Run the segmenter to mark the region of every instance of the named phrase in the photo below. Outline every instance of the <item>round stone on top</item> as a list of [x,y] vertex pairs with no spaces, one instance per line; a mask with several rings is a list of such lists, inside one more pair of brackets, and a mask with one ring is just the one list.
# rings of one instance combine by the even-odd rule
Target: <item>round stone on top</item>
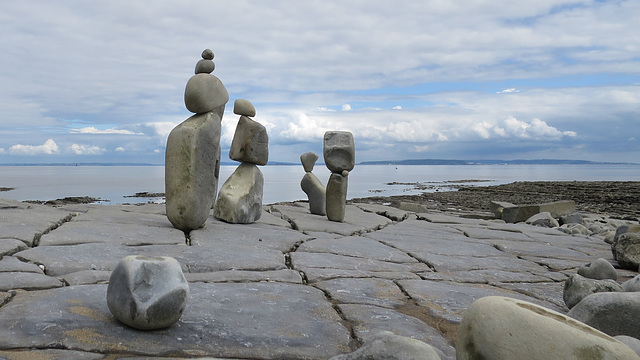
[[256,115],[256,111],[254,106],[249,100],[243,99],[236,99],[234,103],[234,114],[244,116],[252,117]]
[[195,67],[195,74],[203,73],[210,74],[215,69],[215,65],[213,61],[208,59],[202,59],[197,62],[197,63]]
[[214,59],[214,55],[213,51],[209,49],[205,49],[202,53],[201,56],[203,59],[208,60],[212,60]]

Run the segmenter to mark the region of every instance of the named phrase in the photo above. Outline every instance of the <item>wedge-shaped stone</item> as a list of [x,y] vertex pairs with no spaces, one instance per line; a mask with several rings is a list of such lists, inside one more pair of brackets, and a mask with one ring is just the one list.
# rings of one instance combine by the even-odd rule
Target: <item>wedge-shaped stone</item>
[[219,175],[221,117],[213,112],[194,115],[173,129],[168,137],[165,160],[165,184],[167,217],[176,228],[185,231],[189,231],[203,226],[215,201]]
[[245,162],[240,165],[230,176],[221,187],[218,198],[214,208],[214,216],[218,219],[230,223],[251,223],[260,219],[262,212],[262,200],[264,179],[262,174],[258,167],[254,164]]
[[265,127],[261,124],[253,120],[246,116],[241,116],[238,122],[230,149],[229,156],[232,160],[260,165],[266,165],[268,161],[268,135]]
[[112,314],[121,322],[128,326],[142,330],[153,330],[166,328],[177,322],[185,309],[189,286],[182,272],[180,264],[174,259],[169,257],[128,256],[122,259],[111,275],[107,292],[107,304]]
[[525,301],[502,297],[491,296],[475,301],[466,311],[461,325],[459,329],[456,343],[457,359],[462,360],[480,359],[507,360],[561,359],[570,360],[597,359],[605,360],[640,359],[638,355],[627,346],[607,335],[562,314]]
[[301,188],[307,195],[309,203],[309,208],[311,213],[317,215],[326,215],[326,188],[314,174],[310,172],[306,172],[301,181]]
[[329,131],[324,134],[324,144],[323,153],[326,166],[332,173],[340,173],[345,170],[350,171],[355,167],[355,146],[352,133],[345,131]]

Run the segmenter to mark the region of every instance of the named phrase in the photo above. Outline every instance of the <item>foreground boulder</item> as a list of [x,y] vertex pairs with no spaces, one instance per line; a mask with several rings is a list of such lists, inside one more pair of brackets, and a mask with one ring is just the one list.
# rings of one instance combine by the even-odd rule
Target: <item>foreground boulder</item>
[[640,265],[640,233],[632,233],[624,233],[615,239],[612,248],[614,256],[621,268],[633,270],[637,271]]
[[593,294],[585,298],[578,304],[569,311],[568,316],[573,318],[597,329],[611,336],[624,335],[640,338],[640,327],[636,322],[640,315],[640,293],[636,292],[611,292]]
[[121,260],[111,274],[107,291],[107,305],[116,319],[128,326],[142,330],[154,330],[168,327],[175,323],[181,316],[185,308],[189,287],[179,264],[174,258],[167,257],[127,256]]
[[492,296],[475,300],[465,312],[457,334],[456,351],[458,360],[475,360],[480,359],[503,360],[528,360],[551,359],[576,360],[592,359],[607,360],[612,359],[623,360],[640,359],[638,355],[626,345],[599,331],[559,313],[528,302],[504,297]]
[[568,308],[572,308],[589,295],[601,292],[620,292],[624,291],[621,285],[610,279],[599,280],[587,278],[577,274],[574,274],[565,280],[565,283],[563,293],[563,299]]
[[580,275],[587,278],[599,280],[608,279],[617,280],[618,275],[615,269],[611,263],[605,259],[599,258],[579,268],[577,272]]
[[329,360],[368,360],[372,359],[401,360],[409,359],[416,360],[439,360],[441,359],[436,350],[429,345],[421,341],[412,338],[396,335],[388,331],[383,331],[374,338],[352,353],[340,355],[333,357]]

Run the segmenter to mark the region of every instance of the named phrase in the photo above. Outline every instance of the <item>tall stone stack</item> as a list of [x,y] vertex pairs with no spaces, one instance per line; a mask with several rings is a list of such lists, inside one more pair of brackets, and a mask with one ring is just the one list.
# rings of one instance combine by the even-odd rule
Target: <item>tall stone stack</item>
[[230,159],[242,162],[221,187],[214,209],[214,215],[217,219],[231,223],[251,223],[256,221],[261,217],[262,209],[263,183],[263,176],[257,165],[266,165],[268,161],[268,136],[265,126],[251,119],[256,113],[255,108],[249,100],[239,99],[234,102],[234,113],[240,116],[232,142],[229,154]]
[[346,200],[348,185],[348,178],[349,172],[355,167],[355,146],[352,133],[345,131],[329,131],[324,134],[324,148],[323,152],[325,163],[331,174],[326,189],[326,214],[329,220],[339,222],[344,222],[346,206]]
[[221,121],[225,106],[229,98],[228,92],[222,82],[215,76],[210,74],[215,68],[213,51],[207,49],[202,52],[202,58],[195,67],[195,75],[188,80],[185,90],[184,99],[187,109],[195,114],[174,128],[168,137],[165,158],[165,184],[167,217],[174,226],[186,232],[203,226],[216,199],[220,162],[220,145]]
[[309,203],[310,213],[318,215],[326,215],[326,188],[312,172],[316,161],[319,156],[312,152],[308,152],[301,155],[300,158],[302,164],[305,171],[305,174],[301,181],[301,188],[307,195]]

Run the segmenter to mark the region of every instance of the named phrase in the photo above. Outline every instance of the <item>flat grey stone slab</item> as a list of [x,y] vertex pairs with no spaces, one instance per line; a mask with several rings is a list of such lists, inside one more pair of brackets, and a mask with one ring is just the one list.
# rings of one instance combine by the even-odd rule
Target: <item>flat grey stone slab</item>
[[467,226],[459,229],[464,233],[464,235],[470,238],[481,239],[492,239],[522,241],[532,241],[532,238],[525,234],[520,232],[508,231],[494,229],[486,227]]
[[296,251],[303,252],[307,252],[330,253],[340,255],[360,257],[389,262],[404,263],[417,262],[416,259],[397,249],[390,247],[370,238],[358,236],[351,236],[334,239],[320,239],[308,241],[300,245]]
[[174,245],[130,246],[114,244],[96,243],[64,246],[41,246],[23,251],[14,255],[20,259],[44,265],[48,275],[55,276],[60,276],[84,270],[95,270],[112,271],[122,258],[129,255],[170,256],[176,259],[181,265],[184,272],[211,272],[235,269],[257,271],[286,269],[285,258],[282,252],[275,250],[237,245],[228,245],[220,248],[195,246]]
[[424,271],[430,271],[430,269],[426,264],[418,263],[407,263],[401,264],[370,259],[323,253],[294,252],[290,254],[292,264],[294,269],[304,272],[309,277],[311,277],[315,269],[330,269],[353,270],[368,272],[409,272],[416,273]]
[[299,231],[306,232],[324,232],[335,233],[347,236],[354,235],[376,230],[389,224],[393,221],[385,217],[372,213],[365,212],[353,205],[347,205],[344,222],[339,222],[329,221],[326,216],[315,215],[310,213],[306,203],[297,203],[293,205],[272,205],[270,208],[272,213],[277,212],[281,214],[282,218],[291,223],[293,228]]
[[391,308],[405,304],[409,300],[393,281],[380,279],[343,279],[345,278],[318,282],[314,286],[328,293],[331,299],[339,303],[346,304],[355,304],[374,305],[382,307]]
[[440,318],[453,323],[460,323],[465,309],[474,301],[482,297],[489,296],[502,296],[515,298],[535,303],[552,309],[558,311],[558,307],[553,304],[546,302],[515,292],[489,285],[482,285],[460,284],[441,281],[415,280],[402,280],[397,283],[404,289],[405,292],[421,306],[426,307],[433,316]]
[[61,281],[54,277],[51,277],[43,274],[23,272],[2,272],[0,275],[0,291],[4,291],[17,289],[30,290],[38,290],[56,288],[64,285]]
[[418,319],[394,310],[369,305],[349,304],[340,304],[338,306],[347,320],[354,323],[354,331],[355,335],[361,343],[366,343],[383,331],[390,331],[398,335],[413,338],[424,342],[434,347],[438,351],[442,360],[455,360],[455,350],[443,336],[440,332]]
[[283,270],[260,271],[250,271],[234,270],[200,273],[190,273],[184,274],[188,282],[204,282],[208,283],[225,282],[259,282],[264,281],[302,284],[302,277],[298,271],[287,269],[281,269]]
[[263,207],[262,212],[261,218],[254,223],[258,224],[271,225],[290,229],[292,228],[289,222],[281,218],[280,214],[274,215],[267,211],[266,207]]
[[491,244],[501,251],[518,256],[528,256],[545,257],[561,259],[582,260],[582,259],[587,263],[594,259],[583,252],[562,247],[554,246],[550,244],[536,241],[527,241],[491,240]]
[[0,199],[0,239],[16,239],[22,241],[28,246],[33,246],[38,240],[42,234],[50,230],[69,220],[73,216],[71,213],[48,206],[23,203],[10,200]]
[[498,256],[492,256],[480,257],[465,255],[458,255],[452,256],[437,254],[429,254],[427,251],[419,254],[414,254],[417,258],[426,263],[438,272],[467,271],[471,270],[492,269],[507,271],[522,272],[539,273],[545,271],[544,267],[532,262],[520,259],[514,255],[506,254]]
[[78,285],[101,284],[108,283],[111,275],[111,271],[95,270],[85,270],[71,273],[58,277],[62,280],[69,286]]
[[203,228],[196,230],[190,232],[191,245],[195,246],[220,248],[228,245],[235,246],[239,245],[264,248],[278,250],[282,252],[289,252],[293,246],[306,240],[313,238],[298,231],[277,226],[256,223],[250,224],[230,224],[211,218],[209,218]]
[[405,272],[397,271],[374,271],[352,270],[325,268],[308,268],[305,274],[308,283],[312,284],[319,281],[328,280],[339,278],[373,278],[395,280],[418,279],[422,278],[414,272],[404,271]]
[[105,359],[105,355],[86,352],[68,350],[49,349],[45,350],[38,350],[16,351],[0,351],[0,359],[16,360],[25,359],[25,360],[30,359],[63,360],[67,360],[71,359],[76,360],[92,360]]
[[19,251],[24,250],[28,247],[24,242],[17,239],[0,239],[0,257],[7,255],[11,255]]
[[493,285],[512,291],[518,292],[528,296],[551,303],[562,309],[561,313],[565,313],[569,310],[564,302],[563,298],[564,282],[544,282],[540,283],[494,283]]
[[358,203],[354,205],[364,211],[369,212],[375,213],[379,215],[384,216],[394,221],[402,221],[406,219],[411,213],[411,212],[388,206],[377,204],[372,204]]
[[583,260],[559,259],[553,258],[533,256],[521,256],[522,259],[533,262],[546,267],[553,271],[559,271],[573,269],[577,270],[580,267],[590,262],[586,262]]
[[90,221],[73,221],[64,224],[50,233],[43,235],[40,241],[40,246],[70,245],[92,243],[103,243],[129,245],[133,246],[154,245],[152,244],[161,245],[185,244],[186,240],[184,233],[180,230],[173,228],[170,223],[164,227],[133,224],[115,224],[106,222]]
[[55,344],[59,348],[105,353],[114,352],[148,356],[256,358],[265,359],[300,358],[325,359],[349,351],[350,332],[340,323],[341,319],[321,291],[305,285],[274,283],[218,284],[191,283],[187,306],[181,319],[168,329],[153,331],[139,331],[126,327],[114,319],[106,305],[106,285],[83,285],[43,291],[17,293],[11,301],[0,309],[0,349],[44,348]]
[[544,273],[538,274],[533,274],[526,272],[518,272],[490,269],[483,269],[481,270],[460,271],[452,272],[430,272],[418,274],[425,280],[433,280],[454,282],[463,283],[468,283],[487,284],[496,282],[507,283],[521,282],[526,283],[536,283],[553,281],[553,277],[545,276]]
[[4,256],[0,261],[0,272],[28,272],[33,273],[44,274],[43,270],[39,266],[35,264],[21,261],[17,258],[12,256]]
[[463,218],[458,216],[451,215],[444,213],[431,212],[429,213],[418,213],[416,217],[420,220],[425,220],[429,222],[443,224],[454,224],[487,225],[490,223],[483,220]]

